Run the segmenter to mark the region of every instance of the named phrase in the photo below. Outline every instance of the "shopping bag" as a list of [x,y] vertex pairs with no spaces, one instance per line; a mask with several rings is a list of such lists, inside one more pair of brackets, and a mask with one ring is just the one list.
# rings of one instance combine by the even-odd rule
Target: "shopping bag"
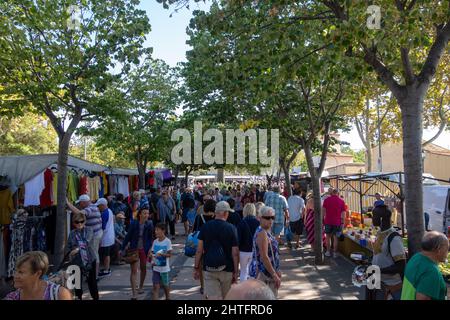
[[291,230],[289,225],[284,229],[285,235],[285,241],[287,242],[291,242],[293,240],[294,236],[294,235]]
[[184,252],[186,256],[190,257],[194,257],[196,253],[198,244],[198,240],[199,230],[188,235],[187,240],[186,238],[185,248]]

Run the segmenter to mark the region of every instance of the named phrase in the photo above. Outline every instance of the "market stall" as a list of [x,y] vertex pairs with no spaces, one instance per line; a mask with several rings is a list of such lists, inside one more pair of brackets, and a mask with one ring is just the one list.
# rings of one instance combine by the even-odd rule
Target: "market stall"
[[[374,206],[375,196],[376,193],[383,195],[383,199],[386,205],[391,209],[393,216],[393,225],[401,228],[401,234],[406,236],[404,209],[404,200],[403,185],[399,182],[404,180],[402,172],[374,175],[366,175],[362,174],[354,175],[340,175],[328,177],[332,187],[339,189],[341,196],[347,205],[351,214],[350,218],[351,222],[354,226],[370,226],[372,217],[371,212]],[[395,180],[391,177],[397,177]]]
[[[16,258],[26,251],[37,250],[53,253],[56,229],[56,212],[58,179],[57,175],[58,169],[57,163],[59,155],[52,154],[48,155],[12,156],[0,157],[0,278],[10,277],[13,273]],[[75,202],[81,194],[88,194],[93,202],[102,197],[120,192],[129,197],[133,190],[138,190],[138,182],[137,170],[120,169],[110,168],[74,157],[68,156],[68,165],[67,196],[70,201]],[[70,219],[66,219],[67,223],[67,234],[70,230]]]

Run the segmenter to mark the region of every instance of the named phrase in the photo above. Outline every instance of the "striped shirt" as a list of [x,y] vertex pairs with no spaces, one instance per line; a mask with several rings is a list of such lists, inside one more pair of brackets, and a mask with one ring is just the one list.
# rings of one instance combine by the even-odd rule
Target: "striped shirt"
[[82,212],[84,212],[86,216],[86,228],[92,230],[93,234],[98,234],[102,229],[102,221],[101,214],[98,208],[98,207],[93,204],[92,204],[88,207],[83,209]]

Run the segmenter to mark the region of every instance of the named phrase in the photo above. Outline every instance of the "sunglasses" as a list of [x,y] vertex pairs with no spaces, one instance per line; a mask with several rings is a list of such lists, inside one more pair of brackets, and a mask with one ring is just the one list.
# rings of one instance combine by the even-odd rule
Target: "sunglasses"
[[74,224],[82,224],[86,222],[83,220],[79,221],[74,221]]
[[275,216],[262,216],[263,219],[270,220],[275,220]]

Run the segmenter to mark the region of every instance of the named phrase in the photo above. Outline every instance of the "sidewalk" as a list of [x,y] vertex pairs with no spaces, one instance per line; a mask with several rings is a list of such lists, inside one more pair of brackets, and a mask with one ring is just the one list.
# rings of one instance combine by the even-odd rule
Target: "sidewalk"
[[[314,256],[309,245],[303,245],[299,250],[290,250],[285,246],[281,246],[280,253],[282,277],[282,285],[280,289],[278,298],[284,300],[348,300],[363,299],[363,288],[358,288],[352,285],[351,276],[355,266],[340,255],[336,259],[326,258],[325,264],[320,266],[314,265]],[[183,255],[185,236],[177,236],[173,244],[174,251],[171,260],[171,300],[199,300],[203,298],[199,292],[200,286],[198,281],[192,278],[194,259]],[[131,298],[131,290],[129,277],[130,273],[129,265],[113,266],[111,276],[104,278],[98,283],[101,300],[127,300]],[[151,268],[148,266],[144,289],[145,293],[139,296],[139,300],[152,300]],[[183,227],[180,222],[176,227],[176,232],[183,235]],[[159,299],[164,299],[163,291],[161,290]],[[89,300],[89,294],[86,287],[85,295]]]

